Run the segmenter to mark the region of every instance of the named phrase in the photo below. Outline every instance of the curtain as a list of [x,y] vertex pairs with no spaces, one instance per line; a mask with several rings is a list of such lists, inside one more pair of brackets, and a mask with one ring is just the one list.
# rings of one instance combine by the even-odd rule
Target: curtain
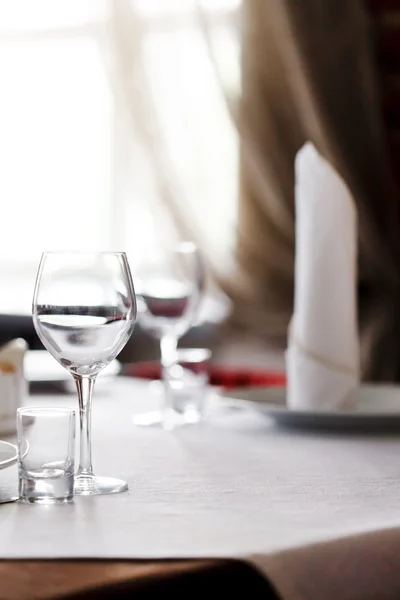
[[254,336],[284,345],[293,304],[294,234],[294,160],[296,152],[306,140],[311,140],[341,174],[350,187],[357,205],[359,218],[359,306],[363,369],[364,378],[394,380],[400,378],[399,334],[400,274],[398,195],[390,170],[382,116],[379,81],[375,57],[376,48],[371,19],[362,0],[301,0],[246,0],[244,4],[243,27],[243,74],[241,112],[241,198],[238,223],[237,272],[227,285],[233,301],[232,326],[253,332]]
[[[125,194],[130,194],[131,216],[128,222],[134,236],[135,211],[142,212],[142,219],[147,219],[147,238],[162,243],[178,238],[187,238],[196,241],[203,253],[212,274],[218,275],[228,270],[235,236],[238,194],[237,189],[238,137],[234,117],[240,86],[239,4],[231,0],[215,2],[197,0],[178,2],[179,10],[173,10],[174,3],[165,2],[156,23],[142,10],[146,3],[132,0],[115,0],[111,5],[109,32],[102,49],[111,87],[118,107],[119,130],[123,139],[121,160],[127,161]],[[140,247],[136,247],[132,261],[140,260]]]
[[[391,175],[382,113],[381,80],[376,63],[377,41],[368,5],[378,6],[378,0],[80,0],[16,0],[0,4],[0,77],[2,84],[0,111],[2,176],[0,180],[4,224],[0,241],[0,313],[29,313],[35,274],[42,249],[126,249],[134,269],[150,242],[163,243],[179,237],[195,239],[206,258],[213,293],[221,289],[230,301],[229,330],[243,331],[262,341],[284,345],[293,302],[294,228],[294,155],[306,140],[311,140],[344,177],[356,200],[359,216],[359,306],[364,378],[400,380],[400,326],[399,193]],[[217,293],[218,318],[227,313]]]
[[0,299],[0,312],[29,312],[36,270],[42,250],[127,250],[133,270],[150,243],[163,243],[176,238],[194,238],[203,252],[213,281],[229,269],[235,237],[238,203],[238,136],[233,117],[240,90],[240,0],[57,0],[17,0],[0,5],[0,77],[3,91],[0,105],[2,176],[0,183],[5,227],[0,240],[0,284],[5,292]]

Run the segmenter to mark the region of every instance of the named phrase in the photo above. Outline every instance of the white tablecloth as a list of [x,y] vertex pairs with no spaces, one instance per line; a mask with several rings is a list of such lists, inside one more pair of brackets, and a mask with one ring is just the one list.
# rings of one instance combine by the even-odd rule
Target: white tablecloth
[[[131,413],[153,407],[146,383],[121,378],[110,386],[95,390],[93,413],[94,470],[100,474],[120,477],[129,480],[130,492],[117,495],[75,499],[74,505],[38,506],[15,504],[0,505],[0,558],[54,558],[83,557],[145,559],[199,557],[242,557],[248,559],[270,577],[284,599],[400,598],[400,575],[396,560],[400,557],[400,435],[371,436],[286,432],[275,428],[264,418],[249,411],[218,410],[204,423],[169,433],[161,430],[136,428],[131,421]],[[74,396],[42,396],[30,398],[30,404],[75,405]],[[14,468],[0,472],[0,487],[17,479]]]

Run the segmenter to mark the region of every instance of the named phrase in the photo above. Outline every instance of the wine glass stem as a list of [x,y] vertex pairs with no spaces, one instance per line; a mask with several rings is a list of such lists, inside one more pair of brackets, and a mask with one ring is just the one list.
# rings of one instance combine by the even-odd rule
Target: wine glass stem
[[77,474],[78,477],[94,477],[93,472],[91,450],[91,420],[92,394],[95,382],[95,377],[85,377],[76,375],[74,377],[78,393],[80,424],[80,462]]
[[174,408],[173,393],[170,382],[171,374],[171,368],[177,363],[177,343],[178,341],[176,336],[167,334],[163,336],[160,341],[160,342],[162,373],[162,377],[164,388],[164,409],[166,416],[170,410]]

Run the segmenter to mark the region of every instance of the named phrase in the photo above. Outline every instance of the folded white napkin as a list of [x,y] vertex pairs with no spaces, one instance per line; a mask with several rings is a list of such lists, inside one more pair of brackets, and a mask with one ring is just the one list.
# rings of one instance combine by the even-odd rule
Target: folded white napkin
[[348,187],[327,161],[320,155],[311,143],[307,143],[297,154],[295,167],[296,175],[295,201],[296,207],[295,311],[290,325],[286,361],[288,385],[287,400],[289,408],[304,410],[336,410],[353,408],[355,401],[354,391],[359,384],[359,345],[357,327],[356,277],[357,271],[357,229],[356,208]]

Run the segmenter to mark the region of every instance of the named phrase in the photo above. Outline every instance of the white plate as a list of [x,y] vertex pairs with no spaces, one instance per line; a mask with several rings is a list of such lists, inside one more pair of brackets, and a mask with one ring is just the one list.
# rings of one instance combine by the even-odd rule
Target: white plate
[[0,470],[4,469],[11,466],[17,462],[18,453],[17,449],[14,445],[4,441],[0,441]]
[[276,387],[263,388],[263,387],[228,390],[219,394],[233,406],[252,409],[274,420],[276,424],[286,427],[332,429],[391,430],[400,430],[400,386],[392,385],[365,384],[361,386],[357,392],[357,408],[352,411],[328,412],[316,411],[304,411],[288,409],[286,405],[286,388]]
[[[70,373],[64,368],[45,350],[27,351],[24,360],[24,370],[26,379],[30,382],[35,383],[68,382],[72,379]],[[116,359],[100,372],[99,377],[109,376],[115,376],[121,371],[121,365]]]

